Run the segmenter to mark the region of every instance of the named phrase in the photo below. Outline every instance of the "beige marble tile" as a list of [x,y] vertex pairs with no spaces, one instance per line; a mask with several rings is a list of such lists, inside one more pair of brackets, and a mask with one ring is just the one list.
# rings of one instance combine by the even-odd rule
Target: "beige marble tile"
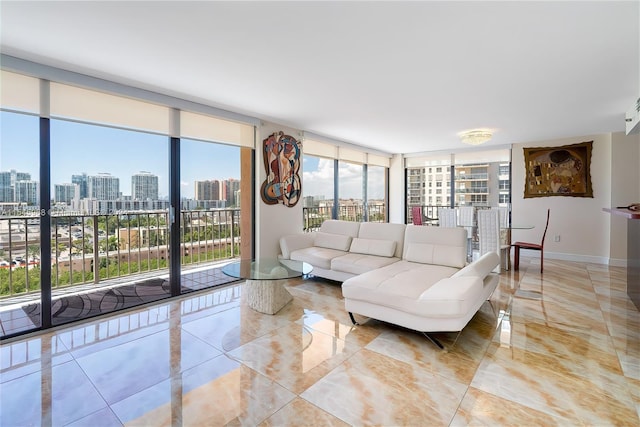
[[233,358],[272,379],[297,394],[304,391],[345,360],[360,348],[358,345],[323,333],[300,324],[290,324],[227,353]]
[[291,401],[295,396],[278,384],[251,369],[224,356],[207,362],[112,405],[113,410],[124,424],[133,426],[180,425],[257,425]]
[[318,427],[332,426],[337,427],[346,427],[350,425],[336,417],[301,398],[296,398],[269,418],[260,424],[260,427],[295,427],[299,426]]
[[[579,328],[563,325],[549,323],[545,324],[534,322],[523,323],[511,322],[510,327],[510,339],[507,346],[528,352],[553,357],[555,364],[570,373],[590,379],[593,375],[607,376],[619,376],[623,373],[618,356],[608,335],[589,328]],[[499,341],[498,333],[493,341]],[[505,342],[501,341],[502,347],[505,347]]]
[[631,394],[632,398],[635,403],[639,418],[640,416],[640,380],[636,379],[627,378],[627,383],[629,391]]
[[466,385],[433,374],[420,367],[385,356],[364,348],[303,393],[301,397],[350,424],[363,426],[378,425],[400,426],[405,425],[448,425],[452,419],[459,404],[467,388]]
[[607,329],[604,323],[604,318],[601,311],[590,307],[581,305],[579,301],[574,305],[545,300],[544,296],[540,299],[532,299],[528,298],[514,297],[511,308],[511,320],[515,322],[526,323],[532,321],[543,323],[559,324],[571,326],[578,328],[590,328],[595,329],[602,333],[606,333]]
[[639,421],[635,406],[629,393],[623,376],[595,372],[588,378],[574,374],[554,356],[527,351],[512,347],[506,348],[494,343],[490,347],[485,358],[481,363],[472,382],[471,386],[483,391],[559,418],[566,419],[573,423],[596,425],[617,424],[636,425]]
[[446,351],[441,350],[420,334],[412,331],[407,331],[398,329],[380,336],[367,345],[366,349],[411,365],[425,372],[463,383],[469,383],[473,377],[479,363],[454,347]]
[[474,388],[470,387],[465,396],[450,426],[455,427],[472,426],[563,426],[571,424],[569,420],[558,418],[517,403],[510,400],[501,398]]

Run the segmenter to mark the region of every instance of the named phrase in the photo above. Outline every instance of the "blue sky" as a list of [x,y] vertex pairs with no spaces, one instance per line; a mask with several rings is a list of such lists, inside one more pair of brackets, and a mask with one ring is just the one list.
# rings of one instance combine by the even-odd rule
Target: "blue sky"
[[[52,184],[71,183],[71,175],[85,173],[89,175],[105,172],[120,178],[120,191],[125,195],[131,195],[131,176],[141,171],[151,172],[159,177],[159,192],[162,197],[168,195],[168,138],[163,136],[59,120],[51,120],[51,172]],[[236,147],[182,139],[181,144],[181,192],[183,197],[193,197],[194,180],[240,178],[240,149]],[[33,180],[39,179],[38,117],[2,112],[0,116],[0,171],[14,170],[30,173]]]

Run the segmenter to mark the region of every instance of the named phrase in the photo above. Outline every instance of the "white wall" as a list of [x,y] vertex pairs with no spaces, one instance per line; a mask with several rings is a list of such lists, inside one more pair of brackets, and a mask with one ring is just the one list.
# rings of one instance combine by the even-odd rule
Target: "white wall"
[[[640,203],[640,133],[627,136],[622,132],[612,134],[612,171],[611,194],[611,206],[627,206],[632,203]],[[610,265],[625,265],[627,256],[627,219],[618,215],[609,215],[611,235],[610,244]]]
[[[282,204],[268,205],[263,202],[260,193],[260,188],[267,176],[264,164],[263,149],[263,140],[276,131],[282,131],[300,141],[301,131],[272,123],[263,123],[257,129],[255,157],[256,162],[255,166],[256,234],[255,250],[257,258],[264,258],[275,257],[280,253],[279,240],[282,235],[300,233],[303,228],[303,203],[301,199],[294,207],[287,207]],[[302,179],[302,158],[299,173]],[[302,187],[304,193],[304,181]]]
[[[540,242],[544,229],[547,208],[551,209],[550,223],[545,242],[545,258],[551,258],[608,264],[610,254],[610,215],[601,210],[605,207],[610,207],[612,202],[611,192],[612,180],[611,150],[612,142],[612,134],[603,134],[521,144],[514,144],[512,152],[512,219],[514,224],[531,224],[536,226],[531,230],[513,230],[513,241]],[[594,198],[588,198],[555,196],[524,199],[525,170],[524,165],[524,147],[551,147],[578,143],[592,140],[593,144],[591,164],[591,174]],[[560,242],[553,241],[556,235],[560,236]]]

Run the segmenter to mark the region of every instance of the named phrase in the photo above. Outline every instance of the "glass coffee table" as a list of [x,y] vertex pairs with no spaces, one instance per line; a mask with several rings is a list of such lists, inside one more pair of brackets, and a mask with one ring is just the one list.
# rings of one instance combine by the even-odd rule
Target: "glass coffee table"
[[300,277],[311,272],[313,268],[310,264],[301,261],[283,260],[270,258],[268,259],[243,259],[233,262],[222,267],[223,273],[229,276],[246,280],[243,292],[245,291],[248,305],[256,311],[267,314],[275,314],[294,298],[285,288],[286,279]]

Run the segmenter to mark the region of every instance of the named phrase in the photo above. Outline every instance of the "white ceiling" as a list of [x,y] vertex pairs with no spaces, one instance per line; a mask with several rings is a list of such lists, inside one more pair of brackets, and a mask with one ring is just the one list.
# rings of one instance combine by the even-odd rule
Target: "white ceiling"
[[491,146],[624,130],[624,115],[640,95],[640,2],[234,2],[141,2],[34,2],[0,1],[1,53],[238,112],[329,137],[393,153],[411,153],[463,147],[457,133],[479,127],[495,131]]

